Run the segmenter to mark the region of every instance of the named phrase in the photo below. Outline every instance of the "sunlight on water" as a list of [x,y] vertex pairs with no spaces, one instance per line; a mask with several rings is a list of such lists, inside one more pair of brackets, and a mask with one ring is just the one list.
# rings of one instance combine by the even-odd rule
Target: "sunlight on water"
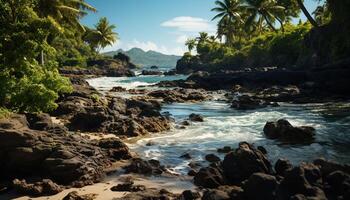
[[[169,105],[164,105],[162,112],[169,112],[178,124],[187,118],[189,114],[193,113],[202,114],[205,118],[205,122],[201,123],[194,123],[185,129],[174,128],[170,131],[165,133],[152,135],[150,138],[140,140],[135,144],[128,144],[131,148],[144,158],[152,158],[159,159],[163,164],[167,165],[177,172],[182,173],[187,173],[189,160],[185,160],[179,157],[185,153],[190,153],[192,160],[202,160],[205,155],[209,153],[216,153],[217,148],[221,148],[225,146],[237,147],[238,142],[245,141],[264,146],[268,151],[268,155],[271,160],[275,161],[279,158],[287,158],[294,163],[299,163],[303,161],[311,161],[316,158],[323,157],[345,163],[350,161],[350,120],[349,113],[347,116],[339,118],[331,118],[327,117],[320,111],[324,109],[323,105],[317,104],[300,105],[286,104],[276,108],[267,108],[250,111],[238,111],[230,108],[226,102],[212,101],[198,103],[177,103]],[[266,139],[263,134],[262,130],[266,122],[280,119],[282,118],[288,119],[294,125],[298,126],[305,125],[315,127],[317,131],[316,140],[312,145],[285,145],[281,144],[276,141]],[[114,86],[120,86],[129,88],[133,88],[137,85],[150,85],[160,81],[165,77],[156,77],[111,78],[102,78],[89,80],[90,84],[97,88],[110,88]],[[145,145],[151,141],[154,145],[150,146]],[[175,76],[170,79],[184,78]]]

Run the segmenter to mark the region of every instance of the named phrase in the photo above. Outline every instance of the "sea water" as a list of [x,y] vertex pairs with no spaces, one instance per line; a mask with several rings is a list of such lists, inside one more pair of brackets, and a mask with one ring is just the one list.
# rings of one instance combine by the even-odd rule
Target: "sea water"
[[[175,121],[174,127],[171,130],[164,133],[154,134],[149,137],[140,140],[135,143],[129,144],[130,148],[144,158],[151,159],[157,159],[169,168],[178,173],[185,173],[189,170],[188,163],[195,161],[204,164],[203,158],[206,154],[214,153],[223,158],[223,154],[217,154],[217,148],[221,148],[225,146],[237,147],[239,142],[244,141],[264,146],[268,152],[268,157],[273,163],[279,158],[286,158],[295,164],[302,162],[310,162],[315,159],[321,157],[343,163],[350,163],[350,118],[349,103],[343,103],[344,109],[334,110],[337,105],[329,104],[290,104],[282,103],[280,107],[271,107],[248,111],[240,111],[230,108],[228,102],[218,101],[208,101],[197,103],[183,103],[165,104],[161,112],[169,114]],[[277,141],[266,139],[263,133],[263,127],[267,121],[274,121],[282,118],[286,119],[294,125],[299,126],[303,125],[315,127],[317,129],[315,142],[309,145],[291,145],[283,144]],[[88,80],[91,85],[101,91],[104,92],[116,86],[124,87],[128,89],[132,89],[140,87],[151,88],[155,89],[153,85],[162,80],[174,80],[187,78],[181,74],[176,76],[150,76],[124,77],[118,78],[106,77]],[[193,123],[185,129],[180,129],[178,124],[187,119],[190,113],[200,114],[204,116],[205,121],[201,123]],[[185,153],[189,153],[193,159],[187,160],[179,157]]]

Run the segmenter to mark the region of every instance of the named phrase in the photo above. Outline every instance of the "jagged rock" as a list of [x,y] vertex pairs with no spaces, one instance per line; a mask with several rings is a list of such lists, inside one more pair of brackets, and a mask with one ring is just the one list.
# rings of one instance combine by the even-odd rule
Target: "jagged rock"
[[194,90],[190,89],[176,88],[177,89],[167,90],[158,90],[148,93],[148,96],[155,98],[160,98],[164,100],[162,101],[169,103],[180,102],[197,102],[205,100],[211,97],[207,95],[205,91],[201,90]]
[[325,176],[335,171],[342,171],[348,174],[350,174],[350,165],[348,164],[344,164],[344,165],[331,161],[321,158],[314,160],[314,162],[313,163],[319,167],[323,175]]
[[265,101],[251,97],[247,95],[245,95],[238,97],[238,99],[233,101],[232,100],[231,108],[234,108],[240,110],[248,110],[262,108],[266,107],[268,105]]
[[13,186],[15,190],[19,193],[31,196],[35,196],[52,195],[56,194],[62,191],[63,190],[60,186],[48,179],[43,179],[42,181],[29,184],[24,180],[20,180],[17,179],[13,180]]
[[287,170],[289,170],[293,167],[289,160],[283,159],[278,159],[276,163],[275,164],[275,170],[277,175],[284,176]]
[[205,156],[205,159],[209,162],[215,163],[216,162],[220,162],[221,160],[219,157],[214,154],[209,154]]
[[264,134],[270,139],[278,139],[284,142],[293,143],[305,143],[312,142],[314,138],[315,133],[315,129],[312,127],[305,126],[297,127],[292,126],[288,121],[284,119],[281,119],[276,122],[267,122],[265,126],[264,127]]
[[203,195],[202,200],[229,200],[231,199],[230,195],[226,192],[221,190],[215,189],[212,189],[205,191]]
[[183,200],[195,200],[200,199],[201,196],[199,192],[194,192],[190,190],[186,190],[182,192],[182,196],[181,194]]
[[244,195],[250,200],[258,200],[262,199],[267,200],[274,200],[275,198],[275,191],[277,187],[278,183],[275,177],[274,176],[262,173],[253,173],[249,178],[246,183],[245,182],[243,187],[244,191]]
[[102,139],[98,141],[98,146],[105,149],[108,153],[108,156],[116,160],[129,159],[132,157],[130,152],[128,146],[119,139],[117,138],[105,138],[107,139]]
[[202,115],[192,113],[192,114],[189,115],[189,120],[196,122],[204,122],[204,120],[203,116],[200,116]]
[[142,70],[141,74],[144,75],[159,75],[157,76],[162,75],[163,75],[163,72],[159,71],[157,71],[151,70],[153,71],[146,70]]
[[69,193],[61,200],[94,200],[97,196],[97,194],[91,194],[79,195],[77,191],[73,191]]
[[157,174],[161,174],[166,171],[165,170],[164,166],[161,166],[158,160],[152,160],[146,161],[139,158],[134,158],[133,160],[132,158],[131,164],[125,167],[126,174],[127,173],[134,173],[148,175]]
[[208,166],[210,167],[205,167],[200,169],[198,173],[194,176],[194,182],[197,186],[201,186],[207,188],[216,188],[220,186],[221,185],[225,184],[225,178],[224,178],[222,170],[221,171],[220,167]]
[[233,151],[233,150],[230,146],[226,146],[222,148],[218,148],[217,151],[219,153],[230,153],[228,152]]
[[28,122],[29,128],[36,130],[46,131],[50,133],[57,134],[63,134],[67,133],[68,129],[65,126],[53,123],[50,115],[43,113],[37,114],[39,113],[27,113],[25,115]]
[[241,142],[236,150],[229,153],[225,156],[223,163],[223,167],[224,173],[228,180],[233,183],[238,183],[250,177],[254,173],[258,172],[267,173],[267,174],[271,173],[271,165],[267,158],[263,153],[256,149],[251,145],[245,142]]
[[134,185],[134,182],[130,181],[131,182],[128,182],[120,184],[117,185],[112,187],[111,190],[111,191],[120,192],[132,192],[145,191],[146,189],[146,187],[142,185]]
[[113,87],[110,91],[109,89],[109,92],[126,92],[126,88],[124,88],[119,86],[115,86],[117,87]]

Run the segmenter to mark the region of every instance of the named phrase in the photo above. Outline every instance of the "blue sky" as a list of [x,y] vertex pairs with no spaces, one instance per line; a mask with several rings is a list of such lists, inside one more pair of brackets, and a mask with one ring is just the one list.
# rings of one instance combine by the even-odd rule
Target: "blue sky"
[[[138,47],[147,51],[152,50],[161,52],[167,54],[182,55],[186,50],[184,43],[187,38],[196,36],[201,31],[205,31],[214,34],[216,29],[215,22],[210,21],[215,13],[210,11],[215,5],[215,0],[88,0],[86,1],[98,9],[98,13],[91,13],[82,19],[82,23],[91,26],[97,22],[100,17],[107,17],[109,21],[117,26],[116,32],[118,32],[120,39],[117,43],[112,46],[105,48],[104,51],[116,50],[120,48],[127,50],[134,47]],[[305,5],[311,13],[317,5],[317,1],[313,0],[305,0]],[[301,15],[302,20],[305,21],[305,17]]]

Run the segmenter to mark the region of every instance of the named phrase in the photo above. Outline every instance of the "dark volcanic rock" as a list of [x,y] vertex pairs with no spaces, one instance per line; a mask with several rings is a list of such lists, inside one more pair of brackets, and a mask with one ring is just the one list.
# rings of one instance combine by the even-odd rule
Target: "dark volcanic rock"
[[117,87],[113,87],[110,91],[109,89],[109,92],[126,92],[127,91],[126,88],[125,88],[118,86]]
[[182,199],[185,200],[196,200],[200,198],[201,196],[199,192],[194,192],[190,190],[186,190],[184,191],[183,191],[182,195]]
[[210,166],[209,167],[201,168],[199,172],[194,176],[194,182],[197,186],[201,186],[207,188],[216,188],[220,186],[220,185],[224,185],[226,181],[225,180],[222,169],[220,167]]
[[284,119],[281,119],[276,122],[267,122],[264,128],[264,134],[270,139],[278,139],[284,142],[293,143],[308,143],[313,141],[315,133],[315,129],[312,127],[305,126],[297,127],[292,126],[288,121]]
[[291,169],[293,167],[291,163],[290,164],[289,160],[283,159],[278,159],[276,163],[275,164],[275,170],[277,175],[284,176],[287,170]]
[[202,116],[198,114],[193,113],[189,115],[189,120],[190,120],[194,122],[204,122],[204,120],[203,116]]
[[244,195],[250,200],[258,200],[262,199],[267,200],[274,200],[275,198],[275,191],[277,187],[278,183],[275,177],[274,176],[262,173],[254,173],[254,174],[250,176],[246,183],[245,182],[243,187],[244,191]]
[[206,100],[210,98],[210,96],[206,94],[206,92],[202,90],[197,90],[178,88],[174,88],[176,89],[168,90],[158,90],[148,93],[148,96],[155,98],[159,98],[163,99],[164,102],[169,103],[180,102],[178,103],[187,102],[198,102]]
[[35,196],[52,195],[56,194],[62,191],[63,190],[60,186],[48,179],[45,179],[40,182],[36,182],[31,184],[28,184],[25,180],[21,180],[15,179],[13,182],[14,189],[19,193],[31,196]]
[[231,105],[231,108],[234,108],[240,110],[248,110],[260,108],[266,107],[268,105],[265,101],[251,97],[247,95],[243,95],[243,96],[238,97],[238,99],[233,101]]
[[107,139],[102,139],[98,141],[98,146],[104,149],[105,149],[108,154],[109,157],[114,159],[116,160],[129,159],[132,157],[130,152],[128,146],[119,139],[117,138],[105,138]]
[[205,156],[205,159],[209,162],[215,163],[216,162],[220,162],[221,160],[219,157],[214,154],[209,154]]
[[91,194],[79,195],[77,191],[73,191],[69,193],[61,200],[94,200],[96,198],[97,194]]
[[[104,175],[104,169],[108,168],[111,164],[107,150],[96,146],[95,142],[89,141],[78,135],[62,134],[53,134],[43,131],[33,130],[29,128],[24,115],[14,115],[10,118],[0,120],[0,157],[1,161],[0,168],[0,180],[12,179],[18,177],[26,178],[32,176],[48,178],[60,184],[75,186],[82,186],[93,183],[100,180]],[[124,150],[125,155],[130,155],[125,148]]]
[[241,142],[236,150],[229,153],[225,156],[223,163],[223,167],[224,173],[229,182],[238,183],[250,177],[254,173],[258,172],[267,173],[267,174],[271,173],[271,165],[267,158],[263,153],[256,149],[251,145],[245,142]]
[[142,185],[133,185],[135,184],[131,181],[129,182],[128,182],[120,184],[117,185],[112,187],[111,190],[111,191],[122,192],[135,192],[142,191],[146,190],[146,187]]
[[159,71],[153,71],[155,70],[150,71],[146,70],[144,70],[140,73],[143,75],[163,75],[163,72]]
[[134,173],[148,175],[157,174],[161,174],[166,171],[165,170],[164,166],[161,166],[158,160],[152,160],[146,161],[139,158],[134,158],[133,160],[132,158],[131,164],[125,167],[126,174],[127,173]]

